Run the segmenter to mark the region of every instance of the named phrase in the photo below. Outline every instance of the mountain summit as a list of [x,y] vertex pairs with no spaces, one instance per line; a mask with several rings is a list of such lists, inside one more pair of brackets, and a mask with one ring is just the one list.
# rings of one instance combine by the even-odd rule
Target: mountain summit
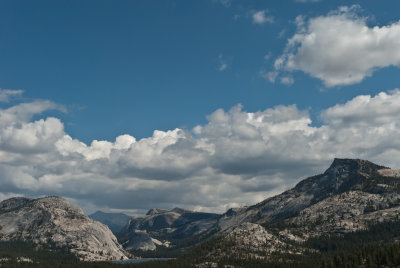
[[[207,260],[236,259],[263,259],[267,260],[271,254],[288,254],[301,255],[308,251],[317,252],[321,248],[313,248],[311,244],[307,242],[311,239],[318,239],[322,236],[338,235],[342,237],[347,234],[353,234],[358,231],[369,232],[370,227],[379,224],[398,224],[400,212],[400,170],[394,170],[365,160],[355,159],[336,159],[324,173],[301,180],[295,187],[280,194],[269,198],[253,206],[233,209],[229,210],[220,217],[215,227],[210,231],[215,233],[216,240],[207,253]],[[400,235],[393,232],[387,242],[393,242],[399,239]],[[369,237],[380,236],[373,229]]]
[[[323,200],[328,197],[338,194],[350,191],[361,191],[371,193],[378,193],[396,191],[398,183],[398,179],[383,176],[383,171],[392,169],[378,165],[366,160],[354,159],[342,159],[336,158],[325,172],[321,174],[307,178],[301,181],[293,188],[283,193],[265,200],[257,204],[247,208],[237,209],[233,214],[229,211],[223,215],[218,224],[221,230],[227,230],[243,222],[266,222],[284,218],[297,213],[309,206]],[[392,186],[382,187],[382,185],[386,185],[388,180]]]

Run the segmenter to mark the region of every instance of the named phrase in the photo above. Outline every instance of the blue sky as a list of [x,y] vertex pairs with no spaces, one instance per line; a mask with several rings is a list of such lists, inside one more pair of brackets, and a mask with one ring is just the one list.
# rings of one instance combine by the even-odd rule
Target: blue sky
[[[70,198],[89,210],[97,208],[142,212],[151,206],[166,208],[177,206],[209,211],[222,211],[231,206],[251,204],[291,186],[302,177],[323,170],[335,156],[366,158],[400,168],[393,156],[397,155],[397,142],[387,140],[397,135],[398,98],[400,54],[399,3],[395,1],[298,1],[294,0],[276,1],[209,0],[199,1],[11,1],[5,0],[0,2],[0,105],[3,116],[0,165],[4,190],[0,198],[18,194],[33,196],[56,194]],[[339,133],[359,138],[350,147],[337,137]],[[381,139],[374,142],[363,142],[366,130]],[[103,191],[118,201],[100,200],[96,196]],[[46,160],[29,163],[25,158],[33,156],[42,159],[58,159],[50,163]],[[186,201],[192,193],[198,196],[198,200]],[[114,141],[120,136],[125,145],[119,145]],[[127,200],[136,204],[131,206],[121,205]],[[281,149],[269,147],[273,140]],[[249,130],[249,124],[258,131],[257,135]],[[293,145],[293,138],[304,143]],[[101,170],[98,165],[107,166],[107,170]],[[68,170],[78,166],[76,173]],[[167,196],[175,192],[176,199]],[[83,191],[81,182],[88,186]],[[273,118],[270,124],[266,118]]]
[[[324,1],[313,3],[300,3],[292,1],[229,1],[225,4],[212,0],[204,1],[1,1],[1,60],[0,79],[2,88],[24,89],[26,98],[50,99],[68,107],[68,113],[61,116],[66,124],[66,128],[71,135],[86,142],[96,139],[112,139],[117,135],[129,133],[137,137],[145,137],[151,135],[154,129],[168,130],[177,127],[191,128],[205,121],[205,116],[219,108],[228,109],[238,103],[242,103],[247,111],[255,111],[281,104],[296,104],[301,108],[312,108],[312,113],[357,95],[395,88],[400,79],[396,74],[397,70],[384,70],[355,86],[335,88],[321,91],[324,87],[321,82],[302,73],[294,73],[297,82],[290,86],[268,82],[260,76],[260,71],[271,71],[274,59],[282,53],[288,39],[295,31],[294,19],[299,15],[313,16],[325,14],[341,5],[352,5],[358,1]],[[396,19],[399,3],[391,1],[365,1],[362,5],[362,14],[374,16],[377,24],[385,25]],[[273,23],[253,24],[252,13],[265,9],[268,17],[273,17]],[[227,67],[222,71],[218,70],[224,62]],[[389,73],[391,79],[385,79]]]

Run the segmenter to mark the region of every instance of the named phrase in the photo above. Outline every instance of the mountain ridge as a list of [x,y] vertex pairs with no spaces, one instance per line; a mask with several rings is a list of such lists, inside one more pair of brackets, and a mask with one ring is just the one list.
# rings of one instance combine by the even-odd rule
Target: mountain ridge
[[372,174],[372,175],[379,176],[378,170],[385,169],[389,169],[384,166],[377,165],[367,160],[355,159],[347,159],[335,158],[331,165],[324,173],[306,178],[298,183],[292,188],[282,193],[264,200],[257,204],[248,207],[244,209],[236,209],[241,212],[231,216],[225,212],[219,223],[219,227],[223,230],[229,229],[233,226],[246,221],[257,223],[274,220],[286,217],[298,212],[310,205],[318,202],[331,195],[334,195],[349,190],[361,190],[359,183]]
[[[178,218],[185,214],[191,214],[184,209],[176,208],[172,210],[159,209],[155,208],[149,210],[144,217],[133,216],[118,239],[129,250],[156,250],[166,241],[171,242],[173,237],[182,237],[193,240],[195,244],[209,238],[228,235],[235,231],[234,237],[244,233],[248,233],[252,230],[257,230],[260,234],[269,232],[268,230],[260,231],[264,225],[294,217],[309,208],[319,211],[317,204],[326,199],[327,205],[333,197],[340,197],[347,202],[353,202],[358,196],[361,200],[359,204],[361,208],[354,214],[347,214],[355,217],[359,223],[355,223],[345,231],[357,230],[367,227],[368,217],[358,216],[364,213],[369,201],[373,202],[374,206],[388,207],[397,205],[397,196],[399,191],[390,195],[391,190],[382,188],[382,181],[392,179],[389,175],[398,173],[385,166],[375,164],[367,160],[357,159],[335,158],[331,164],[323,173],[306,178],[297,183],[294,187],[282,193],[268,198],[251,206],[235,208],[231,208],[221,215],[214,215],[210,221],[203,219],[201,232],[187,232],[187,228],[175,228],[174,223],[179,223]],[[276,239],[276,245],[285,245],[289,247],[284,240],[289,239],[303,241],[307,238],[297,236],[290,232],[283,231],[278,235],[274,234],[266,240],[271,241]],[[340,232],[342,221],[338,220],[330,226],[321,227],[320,230],[309,230],[318,236],[321,232]],[[315,220],[303,219],[308,215],[305,211],[299,221],[315,225]],[[173,247],[180,243],[178,239],[168,245]],[[343,213],[347,213],[347,206],[343,206]],[[388,214],[393,215],[396,211],[389,211]],[[384,171],[387,177],[383,176],[380,171]],[[349,223],[349,217],[345,216],[346,220]],[[195,227],[197,222],[192,223]],[[158,240],[158,244],[153,243]],[[332,207],[331,212],[335,211]],[[389,193],[384,196],[385,192]]]
[[[192,247],[210,241],[216,241],[210,248],[209,252],[203,256],[205,260],[242,259],[253,258],[266,261],[273,254],[300,255],[319,250],[308,246],[308,240],[326,235],[343,235],[368,230],[372,224],[400,220],[400,171],[360,159],[347,159],[335,158],[331,164],[323,173],[306,178],[297,183],[293,188],[248,207],[231,208],[222,214],[196,212],[177,207],[170,210],[152,208],[143,216],[132,216],[118,235],[118,240],[126,250],[136,253],[150,251],[155,253],[151,256],[157,256],[158,252],[182,252]],[[0,202],[0,224],[5,221],[3,216],[25,208],[33,215],[38,215],[28,209],[43,208],[43,215],[39,218],[45,223],[51,221],[53,212],[45,209],[58,208],[46,202],[38,207],[40,200],[17,197]],[[64,218],[71,214],[77,219],[86,222],[86,218],[80,208],[68,205],[60,214]],[[90,256],[85,259],[93,260],[95,252],[85,252]],[[29,227],[43,224],[32,220],[35,224],[24,223]],[[8,229],[3,227],[0,232],[6,233]],[[400,232],[392,238],[400,237]],[[120,244],[114,243],[117,248]]]
[[[219,261],[223,259],[259,259],[267,261],[272,254],[285,254],[285,256],[314,252],[319,249],[305,246],[310,239],[324,236],[349,234],[367,230],[376,224],[400,220],[400,171],[359,159],[341,159],[337,158],[332,163],[329,168],[320,174],[306,178],[287,191],[272,197],[268,198],[257,204],[247,207],[231,209],[222,215],[214,228],[218,231],[215,236],[216,241],[205,256],[210,260]],[[400,232],[393,237],[392,242],[400,238]],[[251,230],[257,230],[256,234]],[[249,241],[248,237],[252,237]]]

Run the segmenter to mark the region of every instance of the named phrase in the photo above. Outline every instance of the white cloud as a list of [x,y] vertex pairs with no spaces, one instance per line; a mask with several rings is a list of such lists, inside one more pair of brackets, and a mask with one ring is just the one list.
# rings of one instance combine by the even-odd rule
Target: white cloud
[[66,111],[64,107],[53,102],[44,100],[45,101],[36,101],[28,103],[23,103],[16,105],[4,110],[0,109],[0,127],[2,127],[10,124],[29,121],[34,115],[42,113],[47,110],[59,110],[64,112]]
[[1,135],[0,146],[3,150],[28,154],[29,153],[46,152],[54,147],[54,143],[60,139],[64,133],[63,125],[59,119],[50,117],[46,119],[41,119],[34,122],[25,123],[8,126],[1,129],[0,134]]
[[267,15],[268,11],[269,10],[261,10],[259,11],[254,11],[252,15],[252,19],[254,24],[258,24],[273,23],[274,21],[274,17],[269,15]]
[[298,28],[298,32],[288,40],[285,51],[275,62],[275,71],[290,72],[299,70],[319,79],[328,87],[343,85],[349,85],[361,82],[364,78],[371,76],[373,72],[381,68],[400,65],[400,21],[384,26],[377,26],[369,27],[366,22],[368,18],[364,17],[359,17],[356,13],[358,6],[351,7],[341,7],[338,11],[332,12],[325,16],[320,16],[307,20],[303,17],[298,17],[296,21]]
[[21,90],[16,90],[4,89],[0,89],[0,102],[9,102],[11,97],[18,96],[19,96],[24,92]]
[[389,91],[373,96],[359,96],[345,103],[333,106],[321,112],[322,126],[313,126],[308,110],[300,110],[295,105],[274,107],[255,112],[246,112],[240,104],[227,111],[218,109],[207,117],[208,123],[195,127],[193,133],[179,128],[168,131],[154,131],[153,136],[137,140],[129,134],[116,137],[115,141],[93,141],[88,145],[68,135],[59,119],[51,117],[32,121],[33,112],[40,113],[46,109],[53,109],[56,105],[49,102],[22,103],[0,111],[0,121],[2,125],[0,133],[0,198],[8,197],[9,193],[24,194],[29,196],[60,195],[76,200],[90,207],[107,207],[111,209],[128,210],[136,209],[140,211],[153,207],[171,208],[175,206],[222,212],[229,206],[253,204],[294,185],[300,179],[324,171],[334,157],[350,157],[367,159],[400,169],[400,90]]
[[395,90],[390,94],[383,92],[380,93],[374,97],[367,95],[358,96],[346,103],[336,105],[326,110],[322,114],[322,118],[332,126],[341,126],[360,125],[367,126],[373,124],[376,126],[396,123],[400,114],[400,90]]

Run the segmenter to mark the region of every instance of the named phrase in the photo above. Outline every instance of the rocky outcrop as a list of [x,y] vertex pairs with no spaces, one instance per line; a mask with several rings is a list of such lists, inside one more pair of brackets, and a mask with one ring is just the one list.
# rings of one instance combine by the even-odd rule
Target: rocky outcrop
[[152,239],[146,231],[142,230],[134,230],[130,235],[130,239],[126,241],[123,245],[125,249],[130,250],[139,250],[148,251],[148,250],[152,251],[156,249],[156,245],[153,241]]
[[268,260],[272,254],[276,253],[293,254],[301,254],[304,249],[300,247],[296,247],[291,244],[286,243],[287,237],[283,234],[275,234],[258,224],[246,222],[238,225],[226,233],[219,233],[216,240],[213,244],[208,246],[210,249],[203,258],[205,260],[216,261],[218,262],[223,259],[247,259]]
[[46,245],[50,244],[59,247],[66,247],[80,259],[88,261],[113,260],[120,260],[127,259],[128,255],[118,243],[116,238],[109,229],[108,227],[87,217],[82,210],[77,206],[60,197],[45,197],[36,199],[18,198],[14,198],[6,200],[0,203],[0,240],[4,241],[13,240],[20,240],[29,241],[39,245]]
[[[253,256],[250,257],[254,258],[264,258],[269,255],[275,252],[280,252],[291,253],[298,252],[299,250],[286,243],[278,236],[270,232],[263,227],[258,224],[250,223],[246,222],[241,224],[233,229],[230,233],[226,235],[225,240],[230,241],[231,249],[228,251],[232,254],[239,254],[244,251],[250,251]],[[262,251],[262,255],[260,254]]]

